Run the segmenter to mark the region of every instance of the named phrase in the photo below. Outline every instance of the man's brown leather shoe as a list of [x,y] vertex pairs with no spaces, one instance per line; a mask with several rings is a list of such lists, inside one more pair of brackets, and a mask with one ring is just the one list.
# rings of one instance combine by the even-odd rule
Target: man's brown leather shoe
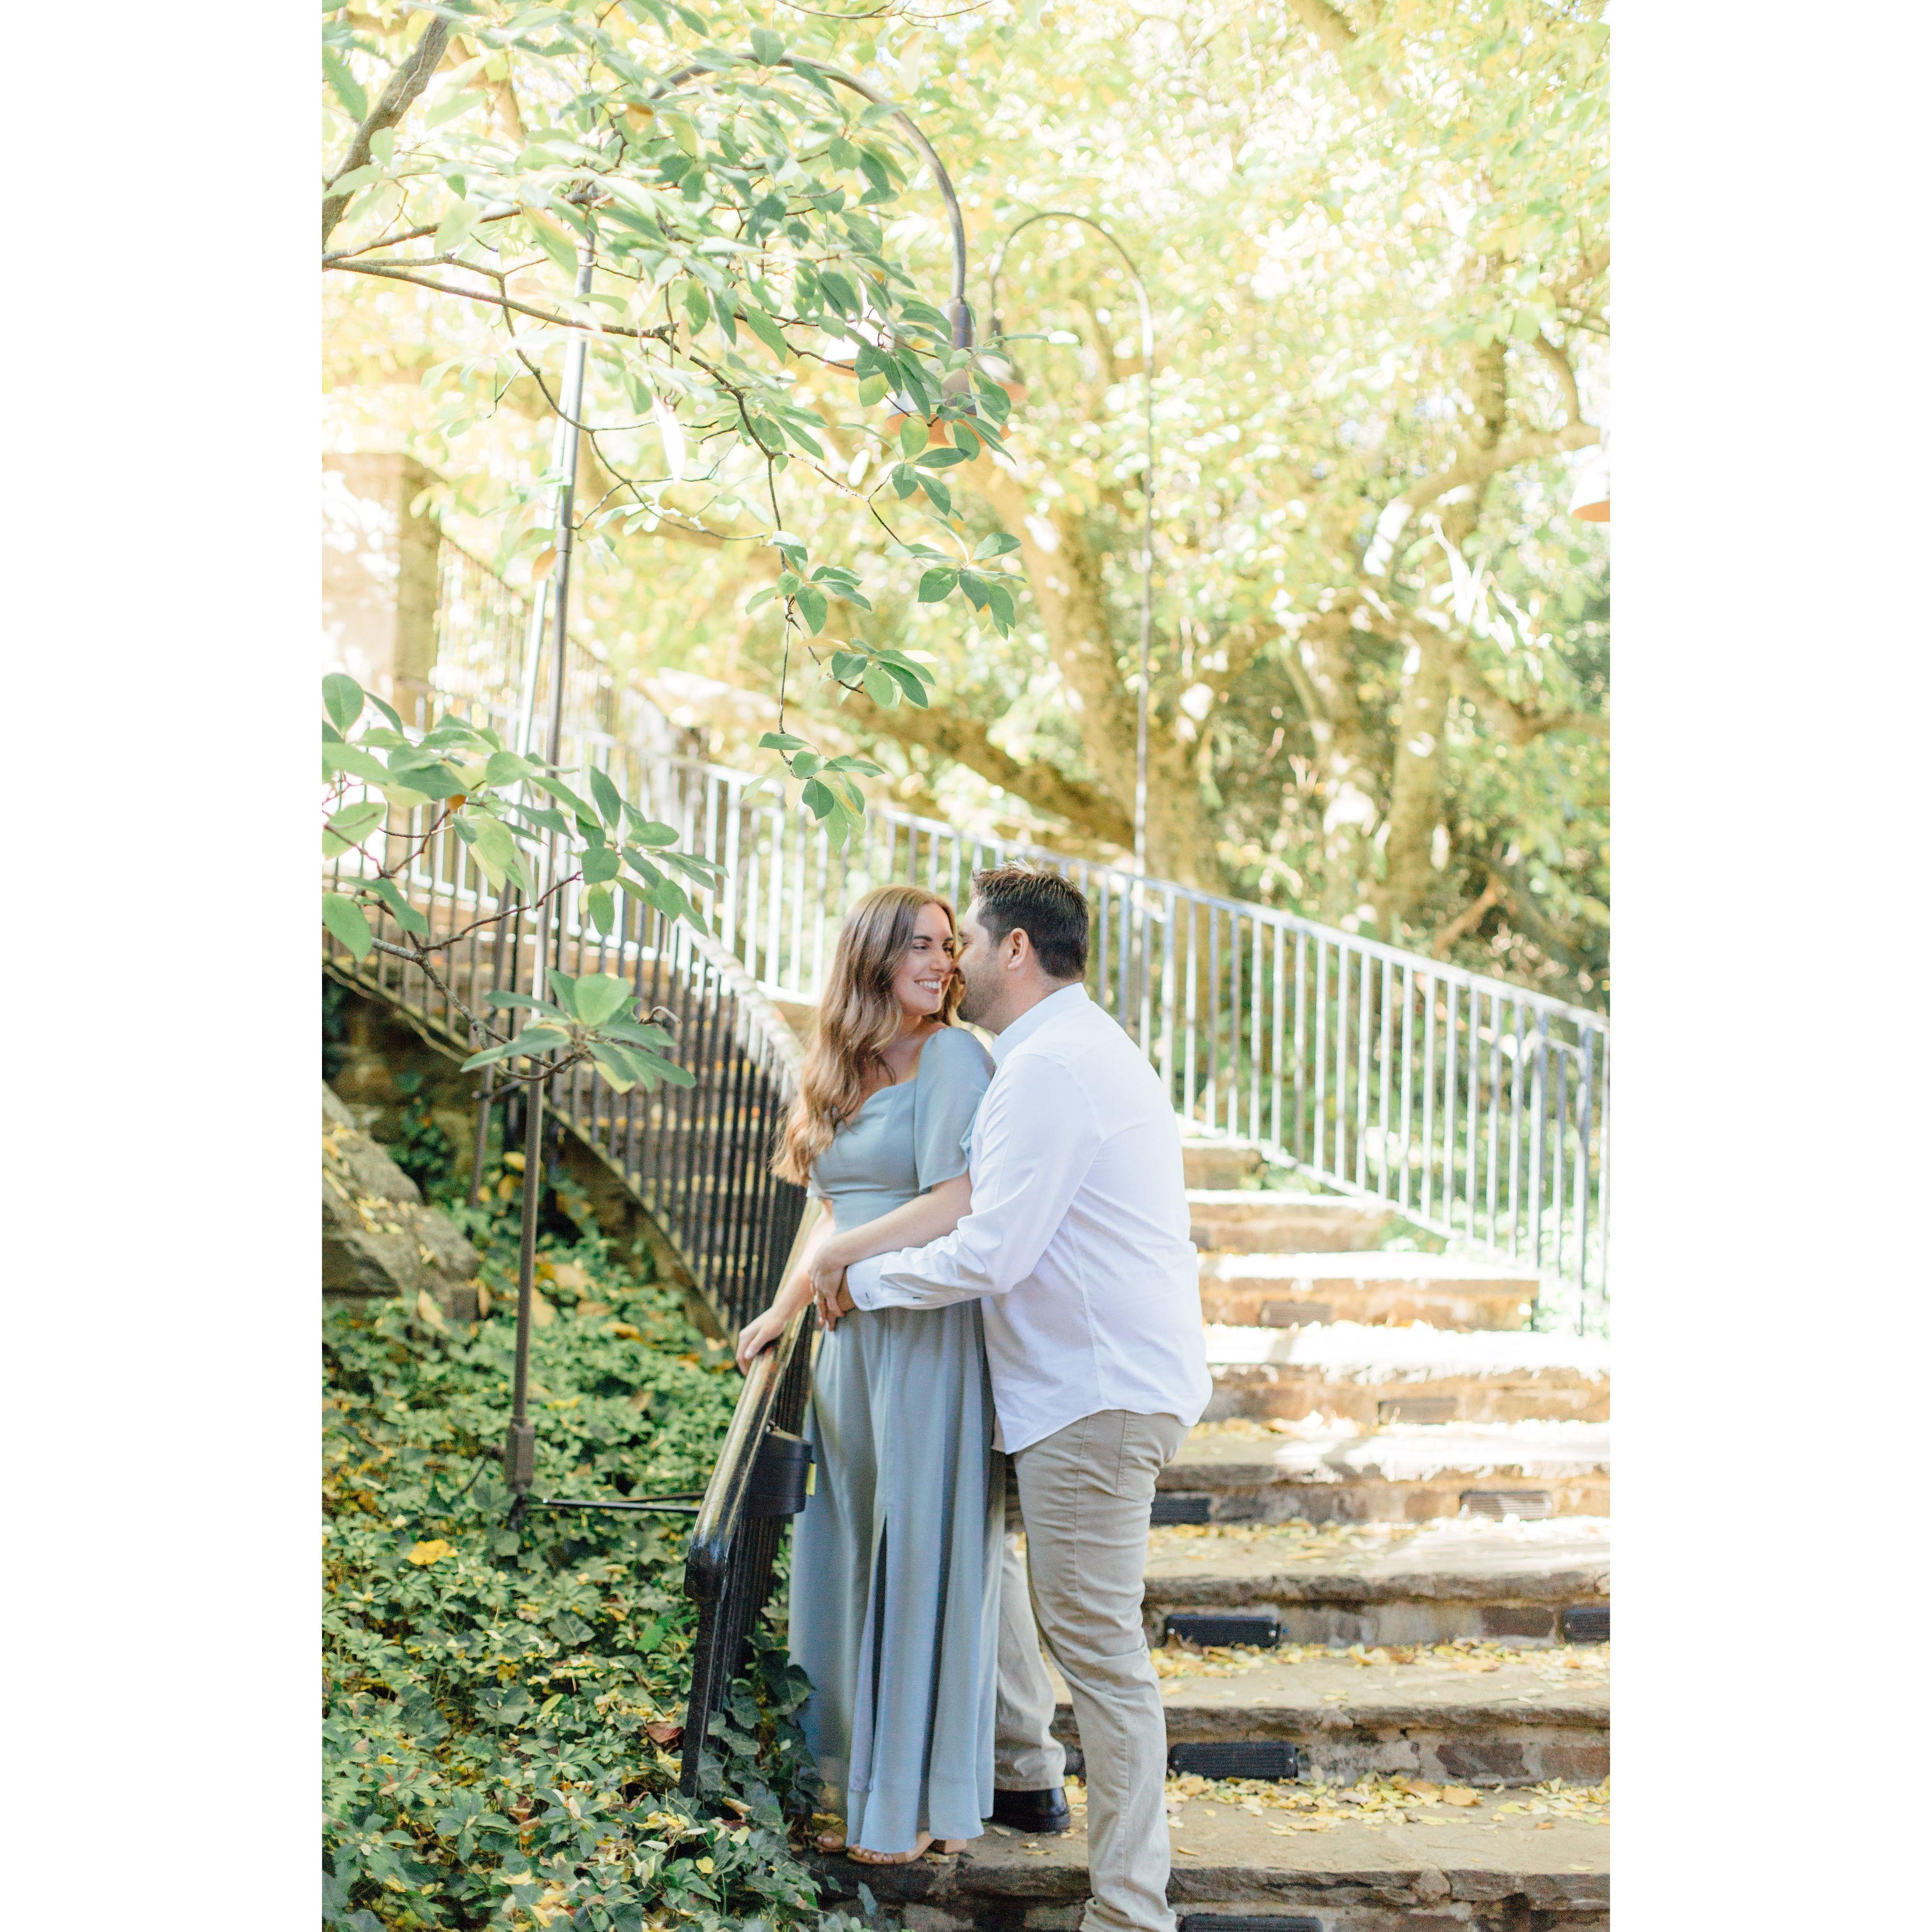
[[1034,1790],[995,1790],[992,1822],[1019,1832],[1034,1834],[1060,1834],[1070,1829],[1071,1813],[1063,1789],[1048,1788]]

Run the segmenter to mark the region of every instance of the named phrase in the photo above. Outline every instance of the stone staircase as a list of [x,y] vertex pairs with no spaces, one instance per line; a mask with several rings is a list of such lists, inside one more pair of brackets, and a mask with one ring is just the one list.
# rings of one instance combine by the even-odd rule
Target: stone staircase
[[[1215,1395],[1208,1412],[1159,1483],[1144,1613],[1168,1714],[1174,1906],[1186,1932],[1607,1932],[1609,1366],[1601,1342],[1532,1332],[1536,1276],[1494,1262],[1383,1247],[1400,1223],[1381,1203],[1268,1186],[1260,1151],[1229,1141],[1192,1141],[1185,1154]],[[1076,1828],[1061,1838],[1034,1839],[993,1828],[957,1858],[862,1870],[842,1859],[820,1865],[829,1892],[854,1898],[861,1877],[884,1912],[916,1932],[1072,1932],[1086,1895],[1078,1739],[1064,1690],[1056,1728],[1069,1745]]]

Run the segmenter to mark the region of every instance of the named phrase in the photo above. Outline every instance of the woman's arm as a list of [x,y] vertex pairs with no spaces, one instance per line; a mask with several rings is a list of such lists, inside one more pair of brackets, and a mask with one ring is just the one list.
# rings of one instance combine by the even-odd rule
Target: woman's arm
[[834,1288],[846,1269],[858,1261],[903,1248],[921,1246],[954,1230],[970,1205],[971,1185],[969,1176],[962,1174],[943,1182],[890,1213],[818,1244],[809,1259],[807,1292],[824,1294]]
[[741,1330],[735,1352],[741,1370],[776,1340],[800,1308],[813,1298],[812,1270],[816,1258],[832,1237],[833,1217],[822,1207],[806,1240],[798,1267],[780,1289],[770,1308]]

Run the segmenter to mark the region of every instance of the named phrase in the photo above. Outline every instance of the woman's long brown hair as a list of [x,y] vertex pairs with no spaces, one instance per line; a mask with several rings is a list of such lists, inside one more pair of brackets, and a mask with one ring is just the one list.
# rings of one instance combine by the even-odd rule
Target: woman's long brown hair
[[[952,908],[946,899],[914,885],[889,885],[868,892],[852,908],[838,936],[830,975],[819,1005],[816,1031],[802,1068],[798,1091],[788,1114],[774,1170],[782,1178],[805,1185],[815,1161],[867,1098],[866,1088],[889,1072],[884,1052],[899,1032],[903,1012],[891,989],[893,976],[914,940],[917,919],[926,906],[939,905],[956,936],[957,926]],[[937,1020],[950,1025],[962,988],[956,974],[948,983]]]

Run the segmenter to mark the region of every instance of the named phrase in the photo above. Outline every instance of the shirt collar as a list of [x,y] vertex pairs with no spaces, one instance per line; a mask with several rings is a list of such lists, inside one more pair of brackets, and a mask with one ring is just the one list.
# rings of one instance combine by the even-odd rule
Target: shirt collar
[[1084,987],[1077,981],[1045,998],[993,1039],[991,1052],[996,1066],[1003,1064],[1007,1055],[1052,1020],[1088,1003]]

